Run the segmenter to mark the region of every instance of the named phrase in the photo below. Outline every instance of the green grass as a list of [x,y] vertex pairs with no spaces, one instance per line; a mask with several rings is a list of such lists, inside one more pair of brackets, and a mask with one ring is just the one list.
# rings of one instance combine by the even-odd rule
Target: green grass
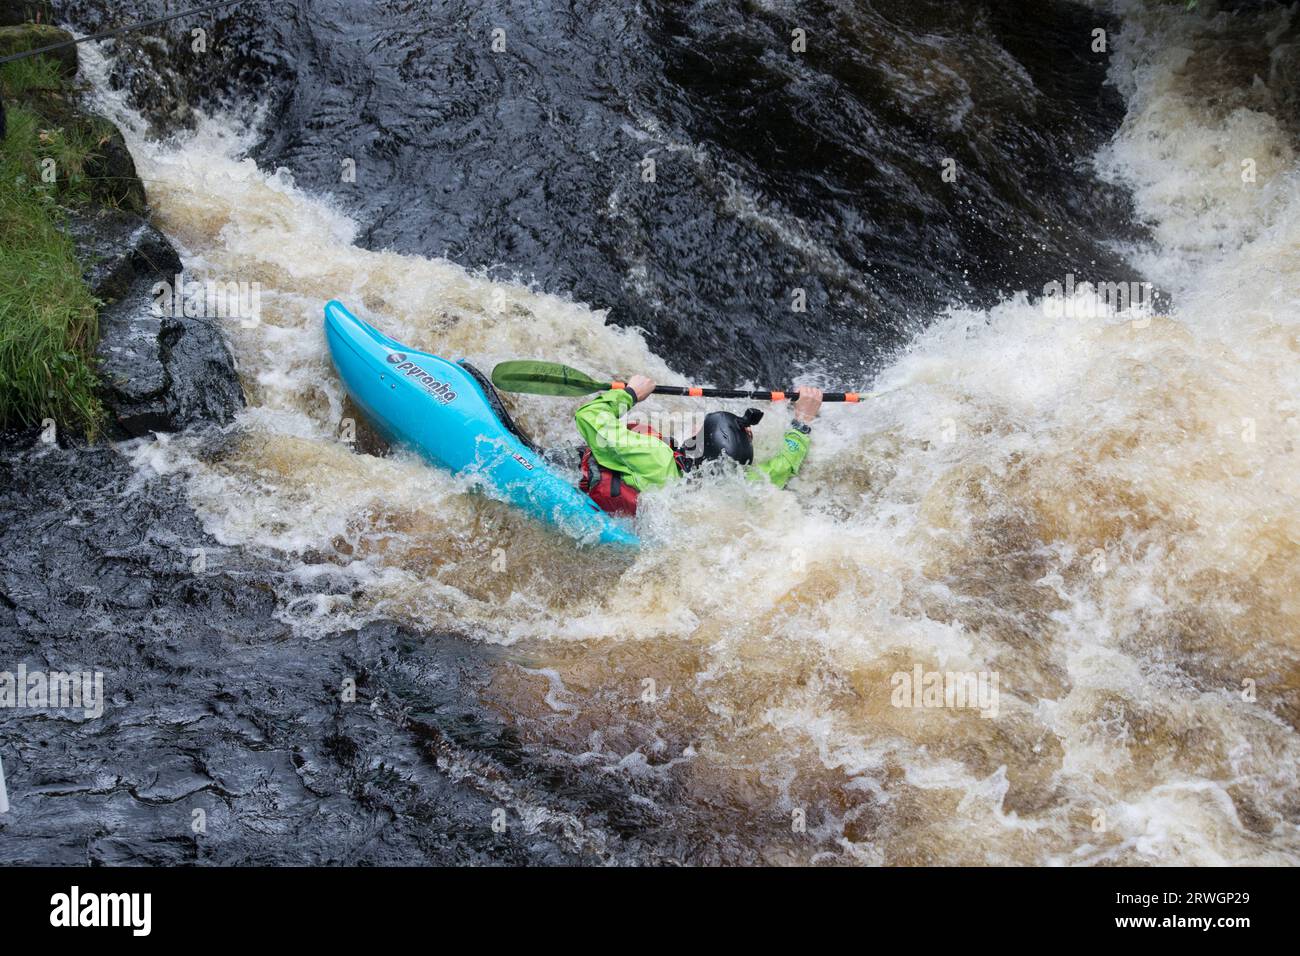
[[[98,335],[96,300],[85,284],[72,241],[61,228],[66,214],[63,207],[83,203],[88,199],[85,165],[95,148],[94,137],[83,128],[54,126],[45,104],[55,104],[64,85],[52,63],[39,57],[0,66],[0,81],[7,110],[8,135],[0,144],[0,287],[0,427],[31,426],[48,419],[93,439],[103,424],[104,412],[96,394],[94,351]],[[42,161],[53,159],[58,179],[50,184],[42,180]]]

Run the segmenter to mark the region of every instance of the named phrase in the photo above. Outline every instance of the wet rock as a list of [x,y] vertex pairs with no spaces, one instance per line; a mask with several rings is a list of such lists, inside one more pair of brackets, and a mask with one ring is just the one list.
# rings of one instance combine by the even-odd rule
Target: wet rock
[[[281,83],[292,82],[292,76],[275,36],[255,6],[240,4],[132,32],[129,41],[114,43],[108,78],[110,89],[125,91],[131,105],[148,124],[151,137],[166,137],[196,125],[200,104],[227,101],[237,94],[258,89],[260,95],[273,95]],[[124,23],[139,23],[160,15],[157,3],[128,0],[63,0],[58,5],[61,17],[88,33],[111,29]],[[203,28],[207,44],[196,50],[192,29]]]
[[[167,239],[144,219],[147,198],[124,137],[112,123],[79,107],[66,91],[48,91],[40,97],[39,110],[44,124],[77,131],[96,144],[84,168],[90,187],[90,201],[68,212],[69,225],[89,287],[102,303],[99,313],[100,338],[96,350],[102,381],[101,398],[111,418],[110,435],[118,439],[162,431],[175,431],[205,423],[228,424],[244,402],[234,363],[218,328],[203,319],[155,315],[153,289],[159,281],[172,281],[183,266]],[[50,11],[42,5],[0,2],[0,18],[19,25],[0,26],[0,56],[72,38],[49,25],[20,22],[29,16],[47,20]],[[57,53],[66,73],[76,73],[75,46]]]
[[[545,824],[493,832],[493,810],[523,801],[540,770],[522,754],[510,731],[479,704],[496,659],[491,651],[452,636],[423,634],[384,621],[328,635],[301,633],[287,624],[292,605],[309,603],[322,583],[300,584],[287,564],[222,546],[203,531],[178,476],[140,475],[114,447],[43,447],[0,454],[0,668],[102,672],[106,702],[101,717],[87,717],[79,711],[0,710],[0,736],[12,811],[0,816],[0,864],[533,864],[601,861]],[[610,801],[598,787],[591,798]],[[355,699],[343,693],[355,681]]]
[[41,441],[44,430],[41,425],[21,426],[15,426],[0,429],[0,449],[26,450],[31,448]]
[[88,212],[73,212],[69,214],[68,231],[75,243],[79,258],[84,268],[83,277],[95,296],[104,301],[118,300],[126,296],[141,274],[160,275],[170,279],[181,267],[179,257],[165,236],[141,217],[121,210],[101,209]]
[[142,215],[145,211],[146,201],[144,187],[137,174],[134,162],[121,131],[105,121],[101,121],[103,129],[94,152],[86,164],[85,171],[91,181],[90,190],[92,198],[103,205]]
[[205,319],[156,314],[154,287],[160,282],[172,283],[183,268],[179,256],[161,233],[141,217],[116,209],[103,209],[92,214],[73,217],[70,227],[90,287],[105,304],[99,311],[100,337],[98,348],[104,403],[112,417],[115,437],[137,437],[153,432],[168,432],[203,424],[228,424],[245,402],[232,357],[217,326]]
[[[16,25],[0,26],[0,57],[6,56],[72,40],[72,35],[63,30],[44,23],[28,23],[20,22]],[[67,76],[75,76],[78,66],[78,54],[76,45],[70,45],[41,55],[49,57],[57,62],[62,73]]]
[[146,194],[123,135],[112,122],[77,105],[66,92],[52,91],[40,98],[39,109],[46,126],[77,130],[83,138],[95,144],[85,162],[84,171],[87,181],[90,205],[106,206],[141,215],[146,213]]

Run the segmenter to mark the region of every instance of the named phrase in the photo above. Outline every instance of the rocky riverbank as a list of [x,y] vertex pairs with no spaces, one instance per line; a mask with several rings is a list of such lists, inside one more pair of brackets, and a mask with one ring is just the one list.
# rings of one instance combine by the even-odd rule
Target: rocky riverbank
[[[1288,320],[1300,307],[1292,63],[1300,30],[1290,6],[1138,1],[1103,7],[1064,0],[678,5],[402,5],[313,0],[312,4],[240,7],[81,49],[95,104],[125,130],[157,218],[195,281],[259,286],[260,322],[221,321],[251,405],[228,423],[89,446],[74,441],[0,453],[0,671],[85,670],[103,679],[103,713],[0,706],[0,743],[13,809],[0,816],[0,859],[134,863],[547,861],[932,865],[1291,865],[1300,860],[1296,810],[1300,501],[1291,410],[1300,406]],[[411,458],[362,455],[321,328],[321,304],[338,296],[414,347],[490,365],[507,358],[552,358],[595,373],[756,385],[804,380],[879,392],[879,400],[826,409],[807,468],[788,494],[726,476],[646,501],[644,549],[620,559],[580,547]],[[1075,316],[1057,318],[1037,297],[1053,283],[1147,281],[1174,293],[1127,314],[1079,291]],[[59,0],[57,11],[86,33],[176,10],[164,0]],[[551,448],[573,439],[572,402],[517,399],[520,423]],[[951,707],[899,706],[897,677],[913,682],[967,689]],[[52,151],[29,114],[19,128],[29,155]],[[58,263],[92,302],[68,237]],[[276,72],[227,96],[215,94],[268,61]],[[694,415],[704,407],[665,401],[641,413]],[[166,404],[126,419],[151,431]],[[203,28],[209,53],[176,55]],[[146,260],[168,254],[131,227]],[[0,301],[28,272],[0,273]],[[774,413],[756,439],[780,441]]]
[[[61,213],[86,284],[98,302],[100,399],[108,415],[101,441],[88,443],[76,429],[11,428],[0,447],[0,673],[93,672],[103,678],[102,715],[76,709],[0,706],[0,746],[11,809],[0,817],[0,864],[496,864],[576,863],[622,858],[619,849],[575,820],[592,820],[592,806],[618,806],[597,772],[534,798],[532,781],[568,776],[525,752],[510,729],[481,704],[497,655],[473,642],[381,622],[324,636],[307,636],[294,620],[320,596],[282,557],[225,546],[208,534],[187,499],[184,476],[139,471],[130,457],[154,433],[207,429],[210,453],[217,461],[239,437],[227,428],[244,402],[239,380],[219,326],[206,319],[154,314],[152,286],[181,272],[182,258],[150,220],[146,196],[120,132],[76,104],[74,47],[58,59],[69,85],[23,101],[61,129],[93,131],[97,149],[85,166],[89,188]],[[57,42],[67,34],[21,21],[48,17],[49,5],[0,1],[0,46]]]
[[0,649],[0,671],[102,672],[104,692],[103,716],[90,720],[80,710],[0,710],[0,755],[7,775],[11,812],[0,816],[0,861],[4,864],[259,864],[564,863],[584,859],[563,836],[562,817],[539,833],[493,832],[493,810],[511,805],[465,782],[469,767],[485,770],[502,782],[538,774],[506,729],[469,705],[487,681],[491,655],[466,642],[380,623],[312,641],[294,633],[292,599],[310,603],[313,588],[296,584],[277,562],[223,547],[204,532],[188,504],[180,478],[140,479],[121,454],[111,448],[38,447],[0,454]]
[[[80,105],[75,45],[45,54],[57,63],[62,85],[26,87],[10,106],[36,116],[43,142],[54,129],[68,142],[89,144],[85,155],[51,167],[57,179],[50,192],[60,208],[50,213],[72,239],[84,282],[98,304],[98,341],[93,347],[92,368],[99,378],[98,397],[105,412],[107,436],[118,439],[212,424],[228,424],[243,403],[243,394],[231,355],[218,328],[208,319],[156,314],[154,285],[171,281],[183,269],[177,251],[149,221],[146,194],[120,130]],[[70,40],[71,35],[49,23],[53,15],[49,4],[19,0],[0,0],[0,56]],[[76,441],[82,422],[56,422],[60,436]],[[44,414],[35,409],[21,421],[9,421],[6,425],[37,425]],[[29,171],[34,183],[46,173],[43,168]]]

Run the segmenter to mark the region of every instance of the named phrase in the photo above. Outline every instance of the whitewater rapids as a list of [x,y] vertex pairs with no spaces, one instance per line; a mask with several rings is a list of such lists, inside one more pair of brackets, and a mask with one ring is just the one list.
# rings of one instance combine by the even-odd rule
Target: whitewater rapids
[[[320,635],[385,617],[507,646],[488,700],[531,745],[622,776],[676,813],[712,821],[773,863],[961,864],[1300,864],[1300,375],[1300,177],[1281,64],[1267,76],[1243,69],[1289,27],[1288,11],[1267,13],[1247,31],[1164,4],[1127,4],[1110,74],[1128,103],[1119,136],[1091,162],[1130,190],[1154,240],[1126,254],[1175,297],[1168,315],[1141,309],[1077,319],[1049,317],[1029,289],[986,311],[950,310],[935,317],[873,382],[813,382],[889,392],[872,403],[825,410],[806,469],[786,493],[732,476],[700,491],[680,486],[645,499],[642,552],[629,559],[582,548],[406,455],[367,456],[340,436],[348,410],[321,332],[323,302],[337,297],[398,341],[487,368],[504,358],[543,357],[602,374],[646,372],[662,382],[683,381],[637,332],[611,327],[597,308],[479,276],[448,261],[358,249],[356,225],[334,205],[246,158],[261,118],[213,116],[180,142],[149,142],[128,110],[101,86],[101,105],[126,129],[159,224],[182,251],[188,276],[260,282],[261,323],[225,327],[250,403],[224,440],[161,437],[130,446],[138,469],[185,474],[192,503],[221,543],[295,557],[302,578],[328,582],[327,594],[284,610],[293,626]],[[923,670],[998,674],[999,711],[893,706],[894,674]],[[511,411],[541,445],[572,443],[572,400],[514,397]],[[779,414],[758,428],[759,453],[779,440]]]

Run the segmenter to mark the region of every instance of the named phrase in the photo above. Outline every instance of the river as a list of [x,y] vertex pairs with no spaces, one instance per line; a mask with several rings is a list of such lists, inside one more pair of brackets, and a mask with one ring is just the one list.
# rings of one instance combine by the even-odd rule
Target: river
[[[525,830],[565,809],[570,853],[619,862],[866,864],[1300,863],[1300,375],[1300,204],[1295,97],[1300,28],[1281,6],[1146,4],[708,1],[700,3],[318,3],[248,5],[223,16],[210,54],[173,64],[105,42],[83,51],[99,106],[125,129],[158,223],[181,251],[189,276],[259,283],[261,322],[225,327],[250,404],[225,433],[166,436],[120,446],[138,481],[174,481],[228,561],[273,562],[274,617],[305,649],[360,628],[399,625],[432,646],[450,637],[482,650],[486,675],[468,700],[554,776],[530,775]],[[729,386],[804,382],[882,392],[863,405],[826,408],[806,468],[786,492],[731,477],[649,496],[638,523],[646,546],[630,558],[583,548],[413,459],[340,436],[350,410],[326,353],[321,308],[332,297],[412,346],[489,367],[505,358],[551,358],[594,372]],[[897,705],[898,676],[919,671],[994,676],[997,711]],[[1121,312],[1079,288],[1062,317],[1039,302],[1047,282],[1151,282],[1153,300]],[[511,396],[511,412],[542,445],[573,443],[573,400]],[[525,787],[469,761],[457,778],[511,807]],[[88,33],[106,19],[105,4],[69,2],[67,20]],[[757,428],[759,453],[780,441],[779,414]],[[593,783],[576,809],[565,780]],[[400,705],[422,710],[418,681]]]

